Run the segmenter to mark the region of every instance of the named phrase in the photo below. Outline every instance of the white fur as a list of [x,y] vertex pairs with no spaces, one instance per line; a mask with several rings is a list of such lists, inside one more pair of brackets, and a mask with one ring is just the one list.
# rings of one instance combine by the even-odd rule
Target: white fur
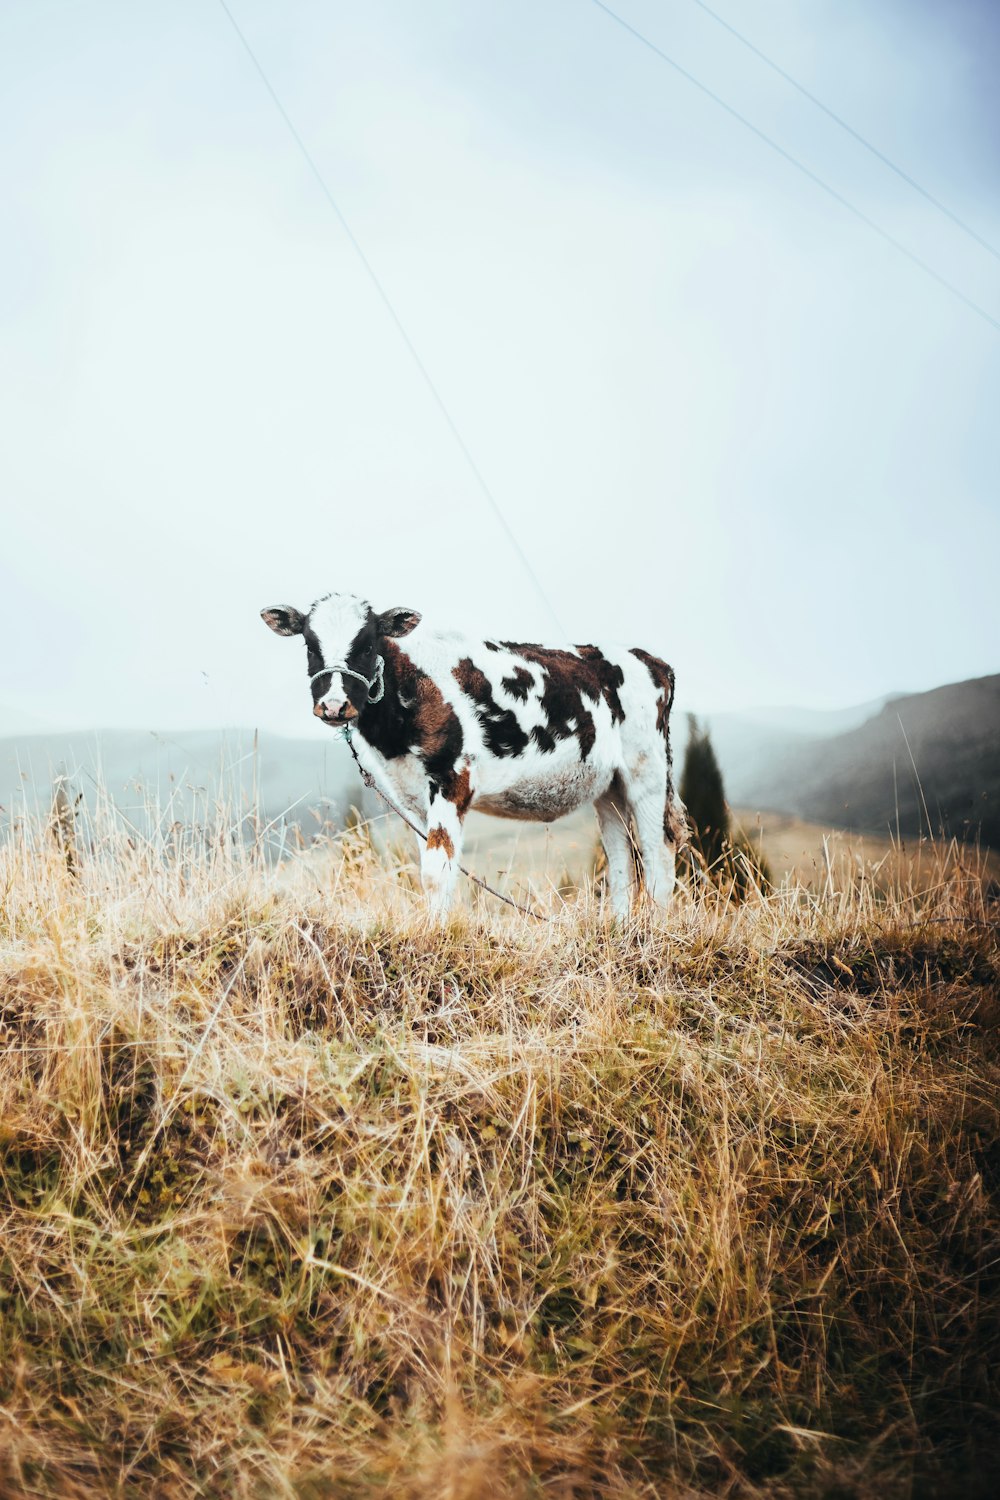
[[[623,670],[624,682],[617,692],[626,717],[617,725],[603,697],[594,702],[584,695],[584,704],[594,720],[595,743],[584,761],[576,736],[558,741],[553,752],[542,751],[532,741],[519,756],[498,756],[489,749],[473,702],[460,688],[453,669],[468,656],[489,680],[498,706],[510,708],[525,731],[548,723],[539,701],[544,670],[505,649],[489,650],[482,641],[422,623],[398,645],[432,679],[460,719],[463,736],[463,762],[469,766],[474,808],[498,816],[550,821],[588,802],[595,803],[608,862],[608,892],[613,911],[623,916],[628,910],[634,864],[628,820],[634,820],[648,894],[660,907],[668,904],[674,885],[674,851],[664,842],[663,821],[667,782],[666,746],[656,723],[658,689],[644,663],[621,647],[601,648],[606,659]],[[434,910],[445,911],[452,898],[461,851],[462,822],[451,802],[434,797],[417,754],[386,760],[356,731],[353,740],[361,762],[383,789],[430,832],[440,827],[453,847],[449,857],[442,846],[422,849],[422,879]],[[345,606],[313,617],[314,627],[331,659],[342,659],[348,644],[343,633],[357,617]],[[526,667],[533,674],[534,688],[523,703],[502,686],[502,679]]]

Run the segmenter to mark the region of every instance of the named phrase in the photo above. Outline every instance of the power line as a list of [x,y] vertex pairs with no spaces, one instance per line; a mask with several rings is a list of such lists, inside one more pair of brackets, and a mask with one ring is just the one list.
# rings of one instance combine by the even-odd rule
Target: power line
[[894,162],[848,122],[825,103],[702,0],[693,0],[694,3],[763,62],[832,120],[880,161],[992,255],[1000,261],[1000,251]]
[[1000,320],[992,315],[851,202],[799,159],[793,155],[637,29],[600,0],[591,0],[594,5],[743,126],[920,269],[1000,333]]
[[422,377],[427,388],[453,436],[482,494],[487,501],[561,636],[567,635],[553,606],[459,430],[439,390],[416,348],[380,279],[328,186],[320,170],[225,0],[218,1],[276,107],[310,171],[327,201]]

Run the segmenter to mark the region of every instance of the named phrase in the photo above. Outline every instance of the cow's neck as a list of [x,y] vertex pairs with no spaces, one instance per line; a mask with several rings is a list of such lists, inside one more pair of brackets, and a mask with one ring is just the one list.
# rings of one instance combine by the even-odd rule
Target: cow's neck
[[355,730],[364,740],[388,760],[407,753],[414,742],[416,706],[413,684],[418,671],[405,651],[392,639],[387,639],[379,644],[383,660],[384,692],[378,703],[368,702],[358,717]]

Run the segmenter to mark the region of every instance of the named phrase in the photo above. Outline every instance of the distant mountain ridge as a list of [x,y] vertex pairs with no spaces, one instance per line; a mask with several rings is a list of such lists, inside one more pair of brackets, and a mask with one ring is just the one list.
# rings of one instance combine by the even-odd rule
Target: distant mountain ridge
[[[866,721],[833,736],[775,738],[767,757],[758,757],[756,767],[745,756],[727,785],[731,802],[792,813],[807,820],[850,829],[888,831],[912,838],[923,833],[980,839],[989,846],[1000,846],[1000,673],[890,699]],[[724,752],[719,754],[724,776],[727,770]]]
[[710,714],[705,716],[711,725],[714,739],[718,730],[729,724],[737,724],[745,728],[753,727],[765,732],[813,738],[827,737],[856,728],[880,712],[885,705],[906,695],[899,693],[881,695],[865,703],[837,709],[824,710],[785,705],[746,710],[739,713]]
[[[817,710],[784,706],[733,712],[711,713],[697,716],[710,730],[713,745],[724,775],[727,794],[731,803],[742,805],[753,802],[762,777],[766,778],[769,767],[785,761],[791,751],[854,729],[873,717],[889,702],[903,695],[892,694],[861,704],[833,710]],[[683,726],[679,723],[674,727],[675,755],[681,757],[685,741]]]

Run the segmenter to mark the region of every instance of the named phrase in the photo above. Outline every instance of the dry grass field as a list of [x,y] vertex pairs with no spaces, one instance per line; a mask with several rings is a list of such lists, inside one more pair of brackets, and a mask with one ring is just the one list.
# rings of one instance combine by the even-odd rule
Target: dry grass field
[[225,837],[172,829],[148,842],[110,821],[81,831],[74,870],[43,829],[15,828],[0,847],[0,1487],[3,1497],[186,1496],[465,1500],[546,1497],[985,1495],[995,1491],[1000,1373],[1000,957],[981,870],[954,850],[928,855],[921,870],[849,859],[743,906],[682,890],[671,917],[609,927],[585,882],[564,900],[542,882],[538,923],[476,896],[441,929],[428,924],[407,866],[375,855],[363,832],[275,865]]

